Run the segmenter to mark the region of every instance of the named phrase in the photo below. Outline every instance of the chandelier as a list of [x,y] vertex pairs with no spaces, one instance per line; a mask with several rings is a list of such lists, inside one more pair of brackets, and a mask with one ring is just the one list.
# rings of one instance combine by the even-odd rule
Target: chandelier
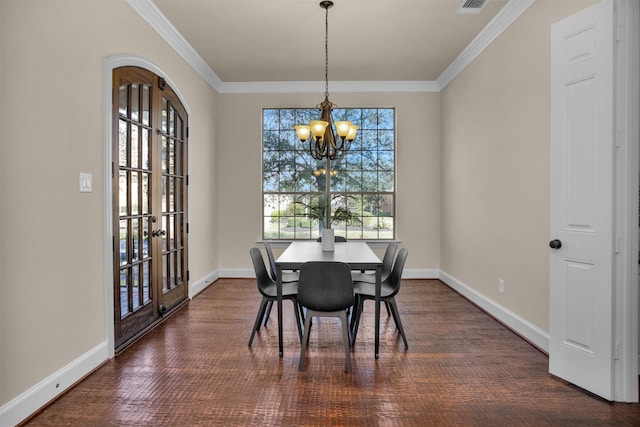
[[297,136],[303,144],[309,138],[309,150],[314,159],[320,160],[326,158],[333,160],[337,158],[341,158],[348,149],[355,137],[357,132],[358,126],[354,125],[349,121],[339,121],[335,122],[336,132],[341,141],[338,146],[333,128],[332,111],[335,105],[329,101],[328,84],[328,10],[335,4],[331,1],[323,1],[318,5],[325,9],[325,100],[315,107],[321,112],[320,120],[313,120],[307,125],[298,125],[294,126]]

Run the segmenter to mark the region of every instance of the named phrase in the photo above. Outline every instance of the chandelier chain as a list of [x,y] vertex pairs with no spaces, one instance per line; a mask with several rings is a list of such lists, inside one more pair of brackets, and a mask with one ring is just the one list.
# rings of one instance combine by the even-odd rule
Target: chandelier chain
[[327,100],[329,95],[328,88],[328,9],[330,6],[325,9],[325,97]]

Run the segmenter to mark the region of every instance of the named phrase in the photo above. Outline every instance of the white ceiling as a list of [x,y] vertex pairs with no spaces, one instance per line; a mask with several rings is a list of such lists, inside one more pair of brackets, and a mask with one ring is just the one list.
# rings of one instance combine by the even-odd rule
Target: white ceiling
[[[154,4],[164,17],[203,60],[222,82],[286,82],[325,81],[325,10],[319,6],[320,0],[153,0]],[[349,82],[435,81],[456,58],[483,30],[509,0],[488,0],[479,14],[456,14],[463,0],[334,0],[335,5],[329,9],[329,80]],[[128,0],[134,5],[145,0]]]

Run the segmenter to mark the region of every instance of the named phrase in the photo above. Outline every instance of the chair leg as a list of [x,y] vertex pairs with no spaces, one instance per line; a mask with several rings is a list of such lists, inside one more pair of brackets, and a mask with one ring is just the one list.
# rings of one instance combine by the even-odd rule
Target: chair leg
[[299,310],[298,312],[299,305],[295,299],[291,299],[294,306],[294,312],[296,320],[297,329],[298,329],[299,338],[302,342],[303,336],[299,314]]
[[298,371],[304,371],[304,360],[306,348],[308,344],[309,335],[310,321],[312,316],[308,311],[305,320],[304,329],[304,333],[303,338],[301,344],[301,350],[299,360],[299,364]]
[[357,313],[357,309],[359,302],[360,297],[357,293],[354,297],[354,304],[352,307],[350,319],[350,330],[353,331]]
[[266,297],[263,297],[261,301],[259,309],[257,315],[248,344],[249,348],[251,346],[256,332],[260,327],[262,320],[262,316],[264,313],[266,306],[267,301],[268,301]]
[[[392,314],[389,303],[387,302],[385,302],[385,305],[388,316],[391,316]],[[265,324],[266,326],[266,322],[265,320]]]
[[353,322],[353,327],[351,333],[351,347],[354,347],[360,322],[361,314],[363,310],[364,298],[359,297],[357,301],[357,307],[354,311],[355,319]]
[[273,305],[273,301],[269,301],[266,307],[266,311],[265,312],[263,326],[265,326],[266,328],[269,319],[271,310]]
[[346,363],[346,372],[351,373],[352,371],[350,355],[350,350],[351,344],[350,346],[349,331],[349,324],[347,320],[346,311],[341,311],[338,316],[342,322],[343,342],[344,347],[345,351]]
[[393,317],[397,327],[403,339],[405,347],[405,349],[408,349],[408,344],[405,333],[403,328],[395,298],[391,298],[388,303],[390,304]]

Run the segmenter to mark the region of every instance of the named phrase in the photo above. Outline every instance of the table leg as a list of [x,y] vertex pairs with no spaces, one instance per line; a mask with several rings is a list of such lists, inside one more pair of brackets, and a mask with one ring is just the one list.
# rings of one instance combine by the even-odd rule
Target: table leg
[[277,302],[278,331],[279,357],[283,357],[283,332],[282,305],[282,269],[280,265],[276,264],[276,272]]
[[380,320],[380,309],[381,287],[381,279],[382,265],[376,266],[376,271],[375,275],[376,279],[375,292],[375,359],[379,358]]

